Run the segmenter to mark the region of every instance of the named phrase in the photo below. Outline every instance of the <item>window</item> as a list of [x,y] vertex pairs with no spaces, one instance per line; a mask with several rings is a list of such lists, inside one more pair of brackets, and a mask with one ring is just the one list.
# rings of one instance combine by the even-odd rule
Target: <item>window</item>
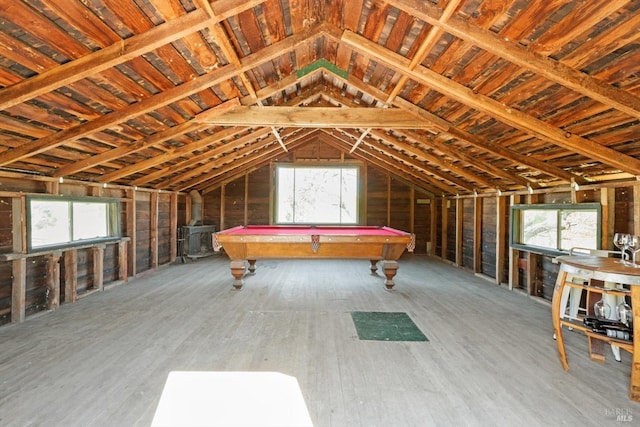
[[59,197],[35,196],[27,196],[27,248],[29,252],[37,250],[56,248],[70,246],[96,241],[112,240],[120,237],[120,206],[118,200],[111,199],[89,198],[76,199]]
[[276,171],[276,223],[281,224],[356,224],[358,219],[358,166],[325,167],[307,166],[278,165]]
[[552,254],[558,254],[568,252],[571,248],[576,247],[591,249],[599,249],[601,237],[601,208],[599,204],[590,204],[548,205],[516,205],[511,207],[511,246],[519,249]]

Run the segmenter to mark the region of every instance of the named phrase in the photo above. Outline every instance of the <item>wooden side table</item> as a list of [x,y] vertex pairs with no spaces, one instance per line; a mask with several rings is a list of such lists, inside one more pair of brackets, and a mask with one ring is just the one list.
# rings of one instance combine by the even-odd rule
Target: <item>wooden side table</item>
[[[552,302],[552,319],[560,361],[565,370],[569,369],[562,332],[562,326],[568,326],[585,333],[588,339],[589,351],[592,360],[604,362],[604,344],[610,344],[615,345],[632,354],[632,360],[629,391],[630,400],[640,401],[640,268],[623,264],[620,259],[594,256],[560,256],[556,259],[562,264],[555,285]],[[588,296],[597,294],[600,298],[603,294],[622,296],[630,296],[633,313],[633,335],[638,339],[630,340],[623,340],[596,333],[575,319],[565,319],[562,314],[561,301],[563,292],[566,286],[580,288],[588,292],[587,302],[590,309],[595,301]],[[629,285],[630,289],[611,289],[592,284],[592,280],[617,283]],[[567,277],[580,277],[588,284],[576,283]]]

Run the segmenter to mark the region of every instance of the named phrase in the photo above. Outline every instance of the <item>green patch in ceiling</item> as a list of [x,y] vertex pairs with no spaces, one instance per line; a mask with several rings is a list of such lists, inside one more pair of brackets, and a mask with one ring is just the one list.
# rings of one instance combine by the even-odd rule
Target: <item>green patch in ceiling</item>
[[304,76],[321,68],[324,68],[336,75],[344,79],[348,79],[348,71],[345,70],[338,67],[334,64],[327,60],[323,58],[318,60],[313,63],[306,66],[301,69],[296,71],[297,78],[300,78]]

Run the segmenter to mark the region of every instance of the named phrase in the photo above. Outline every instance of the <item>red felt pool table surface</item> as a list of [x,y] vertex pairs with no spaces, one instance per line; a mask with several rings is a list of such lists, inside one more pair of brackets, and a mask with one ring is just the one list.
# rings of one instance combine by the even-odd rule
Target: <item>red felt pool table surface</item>
[[312,258],[367,259],[371,261],[371,270],[376,272],[379,260],[387,278],[385,284],[388,290],[394,286],[392,279],[398,267],[397,261],[407,248],[412,249],[414,239],[412,234],[388,227],[366,226],[279,226],[256,225],[234,227],[213,234],[214,247],[216,250],[223,249],[231,260],[231,271],[236,280],[234,286],[240,290],[246,266],[245,260],[249,262],[249,272],[254,273],[256,260],[274,258]]
[[408,233],[388,227],[366,226],[282,226],[251,225],[247,226],[240,226],[220,231],[218,234],[251,235],[310,235],[314,234],[323,235],[363,235],[384,236],[388,235],[395,236],[399,236],[408,235]]

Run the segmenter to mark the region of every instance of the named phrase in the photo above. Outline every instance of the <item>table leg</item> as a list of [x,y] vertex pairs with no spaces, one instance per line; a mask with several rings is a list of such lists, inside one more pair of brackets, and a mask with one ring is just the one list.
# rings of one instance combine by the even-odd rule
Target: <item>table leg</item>
[[558,275],[554,289],[552,300],[552,317],[553,325],[560,361],[564,369],[565,370],[569,370],[565,349],[560,320],[561,318],[561,303],[565,280],[567,276],[567,273],[562,267]]
[[378,260],[372,260],[374,259],[370,260],[371,265],[370,268],[372,273],[374,273],[378,270],[377,265]]
[[256,269],[255,265],[256,261],[255,259],[253,260],[248,260],[249,265],[249,269],[248,267],[250,273],[254,273]]
[[640,285],[633,285],[630,287],[631,293],[631,302],[633,313],[633,327],[634,333],[633,348],[631,368],[631,373],[629,395],[630,399],[636,401],[640,401],[640,321]]
[[240,290],[243,285],[242,277],[244,276],[246,265],[244,260],[235,260],[230,263],[231,272],[235,280],[234,285],[233,285],[235,289]]
[[[594,338],[588,337],[588,346],[589,356],[592,361],[603,363],[605,362],[605,356],[604,349],[605,345],[604,341]],[[594,307],[594,303],[602,298],[603,298],[603,294],[592,292],[587,292],[587,314],[590,316],[595,316]]]
[[396,274],[398,269],[398,265],[397,261],[393,261],[383,260],[381,263],[386,279],[385,284],[386,288],[389,290],[393,289],[394,285],[393,278]]

